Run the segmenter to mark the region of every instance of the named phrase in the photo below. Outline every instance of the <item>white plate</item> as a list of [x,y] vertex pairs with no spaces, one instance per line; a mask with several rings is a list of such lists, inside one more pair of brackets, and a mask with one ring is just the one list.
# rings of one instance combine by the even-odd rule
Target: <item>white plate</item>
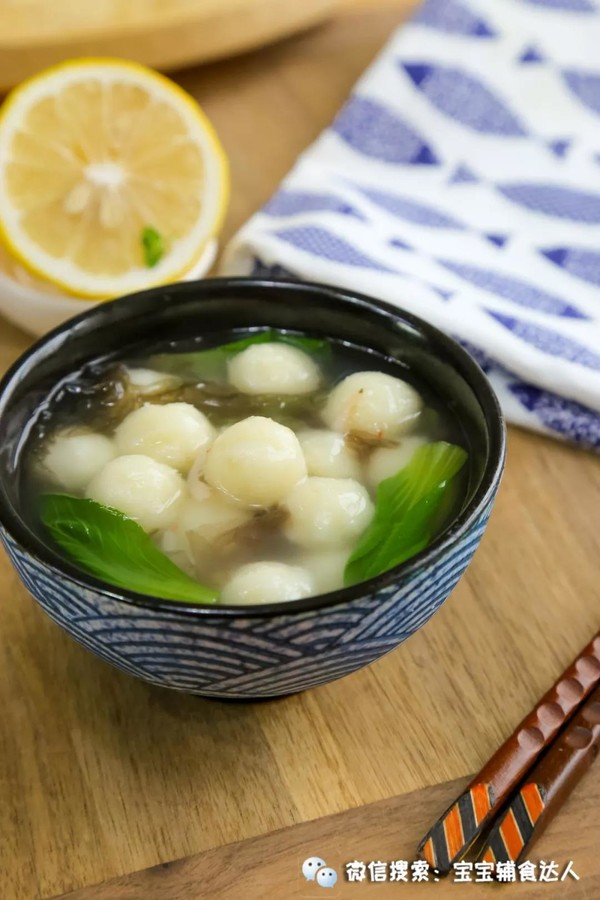
[[[93,301],[41,292],[30,286],[23,285],[0,272],[0,314],[30,334],[37,336],[41,336],[69,319],[97,305],[99,301]],[[218,245],[217,239],[213,239],[207,246],[199,261],[182,280],[189,281],[203,277],[210,270],[216,257]]]

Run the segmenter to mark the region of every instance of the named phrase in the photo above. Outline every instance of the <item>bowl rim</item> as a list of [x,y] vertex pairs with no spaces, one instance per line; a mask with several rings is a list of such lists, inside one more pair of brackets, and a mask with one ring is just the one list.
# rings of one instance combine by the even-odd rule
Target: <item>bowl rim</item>
[[3,480],[0,476],[0,523],[15,543],[38,563],[50,569],[57,578],[70,581],[80,588],[100,593],[104,598],[151,610],[184,616],[233,617],[243,618],[254,617],[291,616],[346,604],[397,584],[445,554],[464,536],[487,507],[500,482],[506,454],[506,431],[504,417],[497,397],[485,374],[472,356],[451,337],[416,315],[387,302],[344,287],[315,282],[270,277],[228,276],[160,286],[137,292],[92,308],[60,325],[33,343],[11,366],[0,381],[0,423],[8,400],[21,371],[48,343],[66,337],[82,323],[93,317],[108,318],[119,314],[127,305],[135,317],[135,303],[154,299],[163,305],[168,295],[190,293],[197,298],[197,291],[207,294],[212,290],[242,292],[245,288],[322,294],[355,308],[373,308],[413,328],[431,342],[442,346],[449,361],[472,390],[484,416],[489,444],[489,451],[479,485],[470,500],[445,531],[415,556],[378,576],[348,587],[298,600],[248,606],[220,604],[199,604],[188,601],[174,601],[116,587],[82,571],[45,545],[30,527],[6,493]]

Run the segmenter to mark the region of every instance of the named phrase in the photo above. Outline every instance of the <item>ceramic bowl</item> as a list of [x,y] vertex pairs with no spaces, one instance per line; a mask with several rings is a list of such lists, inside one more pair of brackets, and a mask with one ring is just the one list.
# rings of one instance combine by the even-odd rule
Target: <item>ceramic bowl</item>
[[[496,397],[480,368],[458,344],[425,322],[394,307],[349,291],[314,284],[267,280],[227,278],[154,289],[92,309],[38,341],[11,369],[0,384],[0,537],[25,587],[53,620],[82,645],[112,665],[153,684],[217,699],[254,699],[281,696],[323,684],[360,669],[397,647],[427,622],[451,593],[479,544],[498,488],[505,452],[504,425]],[[28,421],[53,384],[99,354],[119,354],[158,342],[251,326],[270,326],[350,341],[394,358],[413,369],[438,394],[459,419],[469,453],[469,489],[462,511],[442,535],[409,561],[372,580],[317,597],[256,607],[201,606],[163,600],[111,587],[66,562],[29,524],[18,486],[19,459]]]

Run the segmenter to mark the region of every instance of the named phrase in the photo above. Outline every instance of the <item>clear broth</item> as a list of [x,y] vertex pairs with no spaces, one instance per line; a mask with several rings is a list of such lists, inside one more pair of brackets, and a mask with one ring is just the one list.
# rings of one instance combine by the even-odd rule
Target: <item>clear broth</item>
[[[412,372],[400,363],[367,349],[341,342],[329,341],[330,349],[325,365],[319,360],[323,376],[322,387],[311,395],[253,396],[238,393],[231,385],[190,377],[184,378],[180,387],[146,398],[137,397],[127,386],[126,368],[158,368],[151,361],[158,354],[179,354],[209,349],[257,333],[249,331],[211,335],[210,343],[200,340],[163,344],[141,354],[133,353],[121,359],[98,359],[73,374],[54,389],[38,411],[24,449],[21,482],[21,492],[29,518],[38,533],[49,541],[38,514],[40,494],[57,488],[40,474],[40,461],[48,442],[56,432],[73,427],[87,427],[110,437],[125,416],[143,403],[162,404],[176,402],[189,403],[204,413],[218,429],[252,415],[266,416],[297,431],[325,427],[320,417],[320,410],[328,392],[347,375],[361,371],[383,372],[408,382],[422,395],[425,406],[416,431],[431,441],[441,440],[468,447],[460,425],[451,413]],[[201,583],[220,590],[237,568],[249,562],[272,560],[299,565],[307,552],[287,541],[281,530],[283,511],[277,509],[256,511],[249,522],[222,537],[215,545],[194,548],[195,565],[187,570]],[[437,535],[459,514],[468,490],[468,464],[458,476],[454,504],[439,523]],[[368,455],[369,447],[359,441],[353,446],[359,457]],[[173,560],[184,569],[184,561],[173,554]]]

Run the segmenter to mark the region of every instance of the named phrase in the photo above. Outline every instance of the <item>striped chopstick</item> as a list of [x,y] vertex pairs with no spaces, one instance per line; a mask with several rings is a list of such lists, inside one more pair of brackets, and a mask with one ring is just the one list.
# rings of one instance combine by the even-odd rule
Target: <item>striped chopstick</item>
[[509,798],[511,791],[524,777],[543,751],[549,747],[560,730],[580,708],[586,699],[600,684],[600,631],[592,640],[498,750],[455,802],[445,812],[423,839],[418,849],[419,855],[441,874],[447,874],[457,860],[461,859]]
[[596,758],[600,749],[600,688],[597,688],[553,744],[539,763],[528,773],[526,780],[492,828],[479,855],[480,859],[489,862],[521,861],[525,851],[539,835],[549,820],[553,816]]

